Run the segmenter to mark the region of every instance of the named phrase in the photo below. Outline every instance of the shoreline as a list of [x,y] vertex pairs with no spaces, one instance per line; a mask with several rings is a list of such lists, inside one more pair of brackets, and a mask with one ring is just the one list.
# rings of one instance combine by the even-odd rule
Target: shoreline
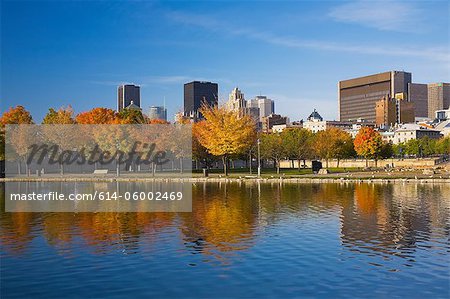
[[170,182],[203,183],[240,183],[244,182],[257,183],[345,183],[431,183],[443,183],[450,184],[450,178],[440,177],[413,177],[398,177],[388,178],[384,177],[376,178],[370,178],[366,176],[356,177],[350,177],[341,176],[337,177],[311,177],[285,178],[281,177],[273,178],[256,178],[234,177],[199,177],[195,178],[189,177],[184,178],[168,177],[146,177],[142,178],[126,177],[50,177],[46,178],[38,177],[22,177],[0,178],[0,183],[15,182]]

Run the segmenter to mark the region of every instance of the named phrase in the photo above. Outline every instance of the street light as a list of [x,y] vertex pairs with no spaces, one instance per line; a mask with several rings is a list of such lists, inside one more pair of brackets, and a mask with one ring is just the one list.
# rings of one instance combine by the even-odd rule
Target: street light
[[257,143],[258,157],[258,177],[262,176],[261,175],[261,166],[260,151],[260,139],[257,139]]

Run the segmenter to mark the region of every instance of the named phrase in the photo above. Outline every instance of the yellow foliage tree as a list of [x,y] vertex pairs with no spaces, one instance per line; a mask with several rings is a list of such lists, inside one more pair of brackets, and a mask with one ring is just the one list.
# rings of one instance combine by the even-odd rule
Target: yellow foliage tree
[[224,107],[210,106],[204,104],[200,110],[205,119],[204,124],[196,129],[200,143],[206,148],[208,152],[215,156],[221,157],[224,167],[224,174],[228,175],[228,169],[227,165],[229,156],[234,155],[241,154],[247,151],[255,141],[256,137],[256,131],[255,124],[252,118],[246,115],[240,116],[238,112],[226,110]]

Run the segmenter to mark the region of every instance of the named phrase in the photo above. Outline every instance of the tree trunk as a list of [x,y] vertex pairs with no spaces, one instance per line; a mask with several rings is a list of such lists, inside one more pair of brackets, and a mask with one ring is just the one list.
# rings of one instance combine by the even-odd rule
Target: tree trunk
[[18,175],[21,175],[21,162],[19,159],[17,163],[18,169]]
[[183,159],[181,158],[179,158],[180,166],[180,173],[182,174],[184,169],[183,168]]
[[377,168],[377,164],[378,160],[376,158],[375,160],[375,168]]
[[281,173],[280,172],[280,160],[277,160],[276,162],[277,174]]
[[301,160],[301,159],[296,160],[298,161],[298,170],[300,173],[301,169],[301,162],[300,164]]
[[326,158],[326,167],[328,170],[329,164],[329,162],[328,164],[329,160],[330,159]]
[[222,159],[224,171],[224,175],[227,176],[228,176],[228,173],[227,160],[226,156],[222,156]]
[[337,168],[339,168],[340,159],[338,157],[337,162]]
[[60,165],[60,174],[63,175],[64,175],[64,166],[62,162]]
[[120,175],[120,165],[116,159],[116,176],[119,177]]
[[366,164],[366,168],[368,168],[368,159],[366,158],[365,160]]
[[251,150],[249,153],[249,172],[251,176],[252,174],[252,159]]
[[29,176],[30,176],[29,163],[28,165],[27,161],[23,161],[25,162],[26,175]]

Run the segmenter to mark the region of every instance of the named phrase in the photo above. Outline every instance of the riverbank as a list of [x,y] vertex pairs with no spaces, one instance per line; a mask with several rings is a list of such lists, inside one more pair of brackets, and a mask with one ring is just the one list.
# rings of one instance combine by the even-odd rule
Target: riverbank
[[181,176],[174,173],[156,176],[146,173],[126,173],[118,177],[113,174],[102,175],[82,174],[73,175],[69,174],[64,175],[50,174],[43,176],[20,176],[4,178],[0,178],[0,182],[151,182],[155,181],[168,182],[190,182],[194,183],[211,182],[252,182],[275,183],[325,183],[348,182],[367,182],[392,183],[396,182],[435,183],[450,183],[450,173],[447,171],[441,171],[430,174],[426,174],[420,171],[395,171],[390,172],[378,171],[366,171],[362,172],[355,172],[320,174],[300,174],[300,175],[288,174],[265,173],[259,178],[255,175],[250,175],[247,173],[233,173],[226,177],[217,173],[211,174],[207,177],[194,173],[190,176]]

